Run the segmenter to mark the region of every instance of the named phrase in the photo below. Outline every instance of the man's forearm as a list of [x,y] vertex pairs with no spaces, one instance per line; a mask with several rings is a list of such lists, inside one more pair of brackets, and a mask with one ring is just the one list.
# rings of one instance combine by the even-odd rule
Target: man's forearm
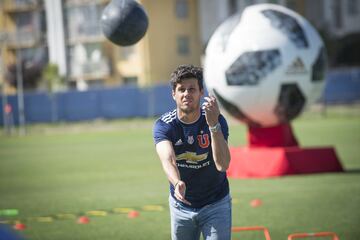
[[169,181],[174,185],[180,180],[180,176],[176,163],[176,157],[173,150],[171,143],[168,141],[164,141],[162,142],[161,142],[156,145],[156,149],[162,165],[164,171]]
[[176,165],[176,160],[169,160],[171,159],[162,161],[162,166],[164,171],[167,176],[168,180],[170,181],[173,186],[180,180],[180,175],[178,169]]
[[228,169],[230,161],[230,154],[227,142],[224,138],[223,133],[220,131],[216,132],[211,132],[213,158],[217,169],[219,171],[225,171]]

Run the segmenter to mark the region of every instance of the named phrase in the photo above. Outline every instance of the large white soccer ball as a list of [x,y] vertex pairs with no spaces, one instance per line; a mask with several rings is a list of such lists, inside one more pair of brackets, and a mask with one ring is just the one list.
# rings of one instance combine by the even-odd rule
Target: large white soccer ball
[[206,86],[209,92],[214,94],[224,109],[234,117],[252,126],[269,127],[288,122],[300,114],[306,105],[319,98],[323,87],[327,59],[323,42],[318,33],[307,20],[295,12],[282,6],[271,4],[259,4],[245,8],[241,14],[237,14],[231,17],[219,26],[212,36],[207,46],[204,67],[204,77]]

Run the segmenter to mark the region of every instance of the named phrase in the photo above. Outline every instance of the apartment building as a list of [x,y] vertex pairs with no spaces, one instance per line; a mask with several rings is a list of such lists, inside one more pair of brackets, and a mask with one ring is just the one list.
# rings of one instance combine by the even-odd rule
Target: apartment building
[[[128,84],[143,86],[167,82],[171,72],[177,65],[185,63],[200,64],[201,44],[199,35],[198,12],[198,0],[138,0],[144,6],[149,18],[149,28],[143,39],[133,46],[125,47],[120,47],[113,44],[104,37],[101,30],[100,20],[103,9],[111,0],[2,0],[0,4],[0,32],[6,35],[6,41],[1,41],[3,52],[2,60],[6,67],[15,65],[17,61],[26,62],[27,66],[33,64],[37,65],[41,70],[49,63],[56,64],[59,70],[59,74],[65,78],[68,87],[83,90],[91,88]],[[13,92],[14,86],[6,85],[7,92]],[[3,71],[2,75],[3,79],[7,71]]]
[[[40,1],[21,1],[17,0],[11,1],[7,0],[3,0],[0,5],[1,9],[0,30],[2,34],[3,38],[1,42],[2,54],[2,81],[4,81],[7,67],[10,66],[15,66],[17,57],[18,59],[20,55],[23,63],[31,59],[34,64],[41,64],[46,61],[47,56],[46,51],[46,37],[44,37],[44,10]],[[15,87],[9,85],[8,91],[11,93],[15,91]],[[27,67],[30,68],[29,64]]]
[[199,0],[200,32],[200,37],[203,48],[206,48],[207,43],[215,30],[222,22],[236,12],[240,13],[248,6],[256,4],[267,3],[278,4],[289,8],[297,12],[308,20],[318,29],[324,40],[328,53],[330,66],[334,67],[355,66],[359,66],[360,62],[360,56],[355,50],[360,48],[360,0],[224,0],[220,1],[216,0]]

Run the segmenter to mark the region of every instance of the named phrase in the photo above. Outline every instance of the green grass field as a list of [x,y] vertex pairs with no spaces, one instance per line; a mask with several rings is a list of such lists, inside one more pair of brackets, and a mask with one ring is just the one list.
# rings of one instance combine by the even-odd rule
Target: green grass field
[[[53,240],[74,239],[107,239],[170,239],[169,214],[167,205],[168,191],[168,183],[155,153],[152,138],[152,129],[153,119],[132,119],[119,121],[48,125],[35,125],[28,128],[28,135],[21,137],[16,136],[8,137],[1,132],[0,141],[0,221],[12,224],[17,220],[24,222],[28,228],[20,233],[28,239],[49,239]],[[358,107],[353,107],[344,111],[336,109],[328,109],[326,118],[317,112],[306,114],[293,122],[294,130],[302,146],[334,146],[346,170],[344,173],[334,173],[290,176],[267,179],[230,179],[233,201],[233,226],[249,226],[260,225],[268,228],[273,240],[287,239],[288,234],[298,232],[332,231],[337,233],[342,240],[360,240],[360,111]],[[233,146],[245,144],[245,127],[230,120],[230,136],[229,143]],[[238,233],[233,235],[233,239],[263,239],[259,233]],[[76,217],[86,214],[90,216],[90,224],[76,224]],[[139,211],[140,216],[133,219],[128,218],[126,213],[127,207]],[[250,200],[259,198],[264,203],[258,208],[250,207]],[[18,215],[10,216],[4,213],[3,209],[18,209]]]

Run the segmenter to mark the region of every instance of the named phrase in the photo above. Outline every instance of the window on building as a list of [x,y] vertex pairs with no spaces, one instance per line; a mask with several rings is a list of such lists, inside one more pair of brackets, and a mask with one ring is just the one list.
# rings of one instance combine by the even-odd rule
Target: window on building
[[228,3],[229,11],[230,15],[231,15],[235,14],[238,8],[237,5],[237,1],[235,0],[229,0]]
[[247,5],[251,5],[255,3],[254,1],[250,0],[245,0],[245,4]]
[[27,62],[31,62],[34,64],[38,64],[43,65],[48,62],[48,52],[47,48],[41,47],[37,47],[35,48],[23,48],[19,51],[21,51],[21,56],[22,60]]
[[65,11],[67,23],[67,31],[70,41],[75,41],[80,38],[95,36],[99,36],[102,34],[100,25],[99,21],[99,17],[101,12],[101,7],[94,4],[87,5],[81,5],[67,6]]
[[40,31],[43,33],[47,32],[47,28],[46,17],[46,13],[43,9],[43,11],[41,11],[40,16]]
[[182,19],[184,19],[188,17],[189,6],[188,5],[188,0],[175,0],[175,9],[177,18]]
[[133,46],[129,46],[127,47],[122,47],[118,48],[119,50],[119,55],[121,60],[129,60],[134,53],[135,55],[135,48]]
[[190,44],[189,37],[187,36],[178,36],[177,41],[177,51],[179,55],[188,55],[190,52]]
[[104,87],[104,80],[102,79],[94,79],[86,82],[87,84],[87,88],[90,89],[100,89]]
[[15,22],[16,28],[16,32],[13,34],[9,36],[11,42],[14,42],[18,44],[30,45],[35,43],[35,42],[39,40],[40,36],[41,36],[40,21],[41,16],[39,12],[20,12],[13,15],[13,21]]
[[297,10],[297,4],[295,0],[288,0],[286,4],[287,7],[295,11]]
[[15,0],[15,4],[18,6],[25,6],[38,4],[39,1],[37,0]]
[[342,28],[343,24],[342,7],[341,9],[342,5],[340,1],[334,1],[334,8],[333,8],[335,19],[335,25],[337,29]]
[[359,1],[357,0],[348,0],[347,2],[348,14],[353,16],[358,14],[358,7]]
[[36,16],[34,13],[30,12],[23,12],[19,13],[18,12],[15,16],[14,14],[14,18],[16,25],[17,30],[22,31],[30,31],[34,30],[36,21]]
[[109,61],[103,53],[104,52],[102,44],[98,43],[88,43],[84,44],[78,44],[69,48],[69,56],[70,76],[75,77],[83,76],[85,75],[93,77],[101,77],[106,76],[110,74]]
[[138,77],[134,76],[130,76],[126,77],[123,77],[123,81],[125,85],[137,85],[138,81]]
[[325,0],[319,0],[315,1],[311,0],[306,0],[304,8],[304,16],[306,16],[309,21],[318,29],[320,29],[324,28],[327,23],[324,21],[326,21],[324,17],[320,17],[318,16],[323,16],[325,15],[324,10],[324,1],[327,1]]

